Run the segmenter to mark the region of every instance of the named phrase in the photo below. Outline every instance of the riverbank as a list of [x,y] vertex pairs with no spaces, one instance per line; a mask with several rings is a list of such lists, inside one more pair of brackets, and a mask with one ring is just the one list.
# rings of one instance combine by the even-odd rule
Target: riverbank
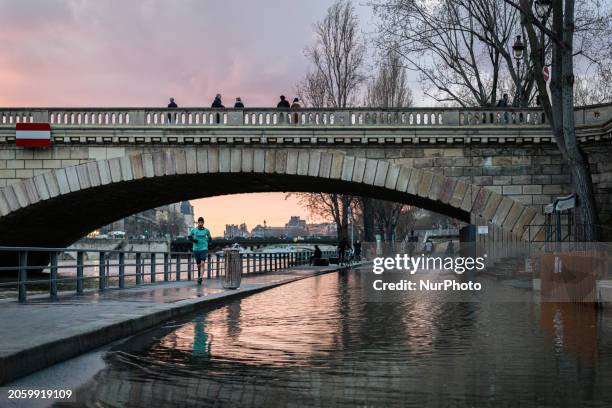
[[242,284],[239,290],[224,290],[219,279],[206,280],[202,286],[197,286],[194,281],[186,281],[151,284],[120,290],[108,290],[104,292],[89,292],[82,296],[61,293],[58,302],[51,302],[47,296],[35,296],[26,304],[5,300],[0,301],[0,318],[3,323],[0,332],[0,385],[26,375],[162,323],[167,320],[191,313],[206,305],[235,297],[243,296],[306,278],[339,270],[338,266],[318,267],[303,266],[286,270],[242,277]]

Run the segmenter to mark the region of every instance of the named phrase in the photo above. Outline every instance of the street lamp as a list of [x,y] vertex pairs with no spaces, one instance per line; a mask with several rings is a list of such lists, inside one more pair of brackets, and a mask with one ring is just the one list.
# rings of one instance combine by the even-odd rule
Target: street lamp
[[513,49],[514,56],[517,62],[517,68],[518,90],[518,103],[515,105],[520,107],[521,103],[522,93],[522,81],[520,75],[520,61],[522,60],[524,51],[525,50],[525,46],[522,41],[520,35],[518,35],[514,44],[512,47]]

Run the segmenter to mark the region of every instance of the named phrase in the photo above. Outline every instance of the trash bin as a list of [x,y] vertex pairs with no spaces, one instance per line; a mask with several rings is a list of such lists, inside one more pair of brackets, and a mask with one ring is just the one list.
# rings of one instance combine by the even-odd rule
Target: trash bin
[[224,249],[224,261],[225,275],[223,281],[223,288],[230,289],[239,289],[241,282],[242,265],[240,253],[239,249]]

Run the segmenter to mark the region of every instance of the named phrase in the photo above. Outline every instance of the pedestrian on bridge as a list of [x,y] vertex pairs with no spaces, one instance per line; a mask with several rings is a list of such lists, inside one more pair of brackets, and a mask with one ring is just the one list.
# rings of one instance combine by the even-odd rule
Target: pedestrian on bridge
[[208,252],[209,244],[212,240],[209,230],[204,227],[204,218],[199,216],[197,223],[197,227],[192,228],[189,235],[189,239],[193,242],[192,248],[198,271],[198,285],[201,285],[202,281],[202,270],[204,263],[208,257]]
[[213,108],[224,108],[224,106],[221,99],[222,98],[221,94],[217,94],[211,106]]
[[[169,99],[168,108],[174,109],[178,108],[178,106],[175,101],[174,97],[170,97]],[[172,113],[168,113],[168,123],[170,124],[174,122],[173,117],[175,117],[176,114]]]
[[236,100],[234,107],[235,108],[243,108],[245,107],[240,97],[237,97]]
[[284,95],[280,95],[280,100],[277,105],[277,108],[288,109],[290,108],[290,104],[289,103]]

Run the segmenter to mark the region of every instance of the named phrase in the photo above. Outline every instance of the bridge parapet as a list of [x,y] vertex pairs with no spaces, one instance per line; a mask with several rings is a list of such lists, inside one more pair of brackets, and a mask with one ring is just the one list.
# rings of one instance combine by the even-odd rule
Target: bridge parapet
[[[289,125],[313,127],[343,127],[348,128],[377,126],[384,127],[405,126],[418,127],[470,126],[485,125],[496,126],[523,125],[548,127],[542,110],[537,108],[405,108],[397,109],[393,108],[375,109],[371,108],[321,109],[307,108],[296,110],[287,110],[271,108],[219,109],[193,107],[172,109],[164,108],[10,108],[0,109],[0,127],[11,126],[20,122],[46,122],[59,127],[137,127],[154,128],[162,126],[215,127],[281,127]],[[575,109],[576,121],[577,125],[590,125],[608,123],[612,118],[612,104],[581,107]]]

